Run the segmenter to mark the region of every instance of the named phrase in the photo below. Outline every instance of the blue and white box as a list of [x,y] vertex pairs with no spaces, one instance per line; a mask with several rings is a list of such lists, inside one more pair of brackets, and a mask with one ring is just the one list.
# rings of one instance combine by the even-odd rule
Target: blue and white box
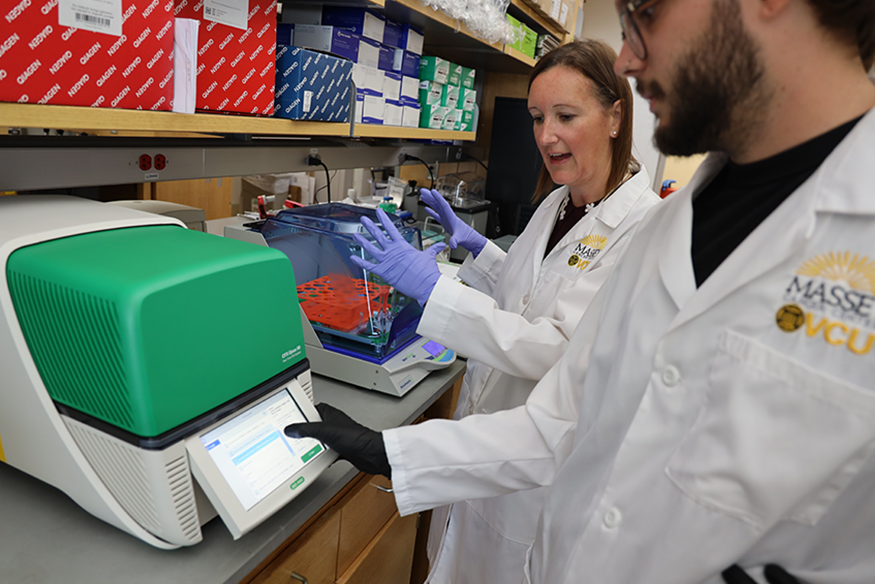
[[362,116],[361,123],[366,124],[373,124],[382,125],[384,122],[384,109],[385,103],[384,98],[375,96],[364,95],[362,105]]
[[[420,80],[416,77],[402,76],[401,81],[401,87],[400,100],[406,104],[415,105],[419,105],[419,98]],[[418,124],[418,117],[417,119],[417,126]]]
[[401,85],[402,77],[400,73],[388,72],[384,72],[383,87],[383,96],[386,100],[401,101]]
[[290,23],[277,23],[277,45],[294,45],[294,24]]
[[383,124],[391,126],[402,126],[403,116],[403,106],[400,101],[386,99],[384,107],[384,117]]
[[420,57],[418,54],[402,49],[397,49],[395,52],[393,67],[393,71],[401,73],[403,75],[411,77],[419,77]]
[[359,55],[360,37],[356,34],[347,30],[331,26],[296,24],[294,31],[294,46],[321,51],[325,51],[349,59],[354,62],[358,61]]
[[361,7],[333,6],[323,6],[322,24],[335,26],[352,30],[363,37],[382,42],[384,33],[385,17],[381,14],[372,10]]
[[384,32],[382,42],[384,44],[396,48],[403,48],[401,45],[401,39],[403,31],[403,25],[386,17],[384,28]]
[[352,78],[357,90],[357,93],[366,95],[383,97],[384,76],[385,72],[379,70],[360,63],[353,64],[353,71]]
[[402,126],[415,128],[419,127],[421,109],[418,104],[403,103],[402,106],[403,110],[402,117]]
[[423,54],[424,37],[424,33],[420,30],[406,23],[402,25],[402,30],[400,48],[419,55]]
[[274,116],[291,119],[343,122],[349,121],[349,113],[352,70],[353,63],[348,60],[294,46],[278,45],[276,56],[276,88]]
[[396,49],[380,43],[379,50],[379,58],[377,67],[383,71],[392,72],[394,67],[394,58]]
[[378,68],[380,55],[380,43],[367,38],[361,37],[360,42],[357,63],[369,66],[369,67]]

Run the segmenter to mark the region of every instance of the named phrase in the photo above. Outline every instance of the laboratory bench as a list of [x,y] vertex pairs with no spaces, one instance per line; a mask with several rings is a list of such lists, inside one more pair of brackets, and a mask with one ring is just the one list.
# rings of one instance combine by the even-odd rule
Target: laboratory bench
[[[7,584],[62,582],[69,584],[201,584],[223,584],[281,582],[339,582],[345,584],[368,581],[385,583],[385,569],[409,576],[417,523],[415,516],[399,518],[393,496],[374,486],[390,486],[386,479],[360,473],[346,461],[337,461],[295,499],[254,530],[235,542],[218,516],[202,527],[203,541],[193,546],[169,551],[158,550],[88,514],[57,489],[2,463],[0,470],[0,582]],[[445,369],[434,371],[402,398],[358,388],[314,374],[315,402],[326,402],[341,409],[366,426],[379,430],[413,423],[425,417],[450,417],[466,363],[459,359]]]

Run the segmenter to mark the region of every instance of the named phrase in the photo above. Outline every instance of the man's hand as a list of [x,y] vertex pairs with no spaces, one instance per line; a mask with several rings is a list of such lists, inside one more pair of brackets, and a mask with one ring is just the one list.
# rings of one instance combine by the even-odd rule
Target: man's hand
[[[798,579],[791,575],[779,565],[773,564],[767,564],[764,569],[764,576],[769,584],[803,584]],[[741,567],[736,564],[723,571],[721,575],[726,584],[756,584],[756,581],[751,578],[747,574]]]
[[319,403],[316,408],[322,418],[322,422],[311,422],[288,425],[284,430],[285,435],[294,438],[315,438],[337,452],[340,457],[350,462],[361,471],[371,474],[381,474],[391,479],[391,471],[381,434],[357,423],[343,412],[325,403]]

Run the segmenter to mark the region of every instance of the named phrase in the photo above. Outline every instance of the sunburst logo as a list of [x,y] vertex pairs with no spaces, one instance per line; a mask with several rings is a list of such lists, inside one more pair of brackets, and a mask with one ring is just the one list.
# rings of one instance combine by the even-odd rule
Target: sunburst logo
[[854,290],[875,294],[875,263],[866,256],[846,251],[844,252],[830,252],[813,257],[800,266],[796,273],[802,276],[817,277],[837,282],[845,283]]
[[600,250],[604,248],[607,242],[607,238],[604,236],[591,234],[579,241],[582,243],[582,244],[591,248]]

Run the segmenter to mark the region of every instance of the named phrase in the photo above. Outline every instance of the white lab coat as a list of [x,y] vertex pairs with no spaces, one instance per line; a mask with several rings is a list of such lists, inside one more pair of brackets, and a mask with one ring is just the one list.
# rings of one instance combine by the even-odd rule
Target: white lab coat
[[563,357],[532,393],[525,406],[487,416],[471,416],[459,422],[437,421],[385,433],[397,504],[403,515],[453,501],[549,485],[538,536],[530,552],[529,579],[536,583],[721,584],[719,572],[735,562],[751,569],[761,583],[760,566],[774,561],[810,584],[871,584],[875,574],[875,345],[875,202],[869,168],[875,157],[875,113],[869,112],[804,184],[752,232],[697,290],[690,257],[691,195],[714,176],[725,160],[711,155],[686,188],[679,191],[645,217],[620,263],[583,318]]
[[[429,298],[417,332],[451,347],[469,358],[455,417],[505,410],[524,404],[536,382],[559,360],[572,333],[598,289],[604,283],[645,212],[661,199],[650,189],[650,177],[643,168],[576,224],[545,258],[545,250],[560,207],[568,192],[567,186],[555,190],[539,206],[528,225],[507,254],[490,241],[475,260],[470,254],[458,275],[470,288],[443,276]],[[533,541],[544,493],[538,490],[455,504],[445,537],[448,509],[435,510],[428,544],[432,568],[429,583],[504,583],[522,571],[526,550]]]

